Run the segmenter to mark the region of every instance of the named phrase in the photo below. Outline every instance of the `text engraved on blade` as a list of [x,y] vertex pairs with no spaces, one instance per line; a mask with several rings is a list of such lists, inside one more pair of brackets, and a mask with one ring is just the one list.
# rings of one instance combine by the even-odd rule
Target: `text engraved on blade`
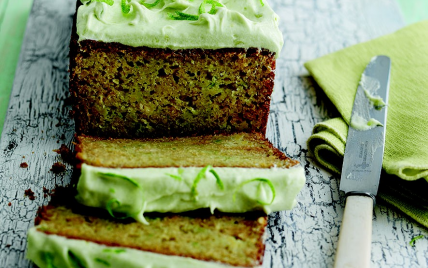
[[365,142],[361,142],[359,149],[358,160],[357,162],[353,164],[353,168],[351,172],[347,177],[347,179],[356,180],[358,180],[357,181],[362,179],[361,177],[356,174],[361,173],[370,173],[371,159],[369,156],[369,142],[367,141],[363,141]]

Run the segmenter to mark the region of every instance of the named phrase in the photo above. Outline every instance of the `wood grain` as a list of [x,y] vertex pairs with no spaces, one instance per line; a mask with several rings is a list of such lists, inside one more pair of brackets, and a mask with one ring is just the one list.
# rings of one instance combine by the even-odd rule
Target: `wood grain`
[[[292,157],[300,160],[306,171],[307,184],[298,197],[298,204],[293,210],[274,213],[269,218],[264,267],[332,267],[343,211],[344,196],[338,190],[338,178],[320,168],[308,154],[306,142],[311,133],[313,125],[337,114],[332,106],[307,73],[302,64],[306,61],[351,45],[394,31],[403,25],[394,0],[362,1],[318,0],[270,0],[271,5],[281,18],[280,27],[284,34],[285,45],[277,64],[277,76],[268,128],[268,137],[273,144]],[[37,207],[48,202],[49,197],[44,197],[43,186],[51,190],[56,185],[69,184],[72,168],[68,164],[66,172],[56,175],[50,171],[52,164],[61,160],[54,150],[64,143],[70,146],[73,137],[74,125],[68,116],[69,108],[65,103],[68,90],[68,46],[75,0],[35,0],[28,23],[0,145],[0,267],[29,267],[33,266],[25,259],[26,231],[32,226]],[[418,240],[414,248],[409,245],[410,240],[417,235],[428,235],[424,228],[395,211],[380,204],[374,211],[372,255],[372,267],[427,267],[428,245],[427,239]],[[23,194],[29,187],[35,192],[35,200],[31,200]],[[28,163],[28,168],[20,168],[22,162]]]

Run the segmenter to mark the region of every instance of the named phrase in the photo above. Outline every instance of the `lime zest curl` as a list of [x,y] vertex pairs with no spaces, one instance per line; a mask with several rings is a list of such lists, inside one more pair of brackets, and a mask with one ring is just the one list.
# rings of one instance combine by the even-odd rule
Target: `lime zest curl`
[[121,0],[121,7],[122,11],[124,14],[128,14],[129,13],[131,9],[131,5],[127,2],[130,0]]
[[216,182],[220,189],[220,190],[224,190],[224,186],[222,181],[221,180],[219,176],[215,171],[215,170],[211,168],[209,171],[209,172],[213,174],[216,179]]
[[411,241],[410,240],[409,245],[413,247],[415,246],[415,242],[420,239],[424,238],[424,235],[418,235],[420,236],[413,237]]
[[103,252],[112,253],[118,254],[126,252],[126,250],[124,249],[119,249],[121,248],[115,249],[113,249],[107,248],[103,250]]
[[171,19],[176,20],[190,20],[192,21],[197,20],[199,19],[199,15],[194,15],[186,13],[181,12],[179,11],[175,11],[175,14],[171,13],[168,13],[168,17]]
[[236,195],[239,190],[244,186],[249,183],[256,181],[263,182],[261,183],[265,183],[270,187],[272,194],[272,198],[270,202],[265,202],[261,200],[257,199],[257,202],[262,205],[271,205],[273,202],[276,196],[276,193],[275,188],[273,184],[269,179],[263,178],[256,178],[246,181],[243,182],[238,185],[234,192],[233,199],[234,203],[236,200]]
[[199,7],[199,14],[207,13],[205,7],[206,5],[211,4],[211,8],[208,13],[209,14],[213,15],[217,13],[217,7],[224,7],[224,5],[217,1],[213,0],[204,0]]
[[191,195],[195,198],[196,198],[198,194],[197,187],[201,179],[206,178],[206,173],[207,171],[211,173],[216,178],[216,182],[218,186],[221,190],[224,190],[224,186],[219,176],[210,165],[208,165],[200,170],[195,179],[193,182],[191,189]]
[[102,179],[121,179],[125,180],[129,182],[135,186],[139,188],[141,188],[141,187],[138,183],[138,182],[133,179],[126,176],[116,174],[112,173],[108,173],[98,172],[96,175],[100,177]]
[[160,3],[160,0],[156,0],[155,2],[151,3],[146,3],[146,0],[143,1],[139,3],[147,8],[152,8],[156,6]]
[[164,175],[166,175],[178,181],[182,181],[182,177],[181,176],[167,173]]
[[116,204],[116,208],[119,207],[120,207],[121,203],[116,199],[110,199],[106,204],[106,209],[108,212],[113,218],[121,220],[124,219],[128,218],[128,216],[126,215],[121,217],[119,216],[114,215],[112,205],[115,204]]

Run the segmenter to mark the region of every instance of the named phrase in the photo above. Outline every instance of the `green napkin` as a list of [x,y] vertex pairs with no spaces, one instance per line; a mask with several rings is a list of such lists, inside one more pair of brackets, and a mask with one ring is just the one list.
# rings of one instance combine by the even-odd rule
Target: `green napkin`
[[[428,122],[428,21],[422,21],[385,36],[341,50],[306,63],[305,66],[338,110],[342,117],[333,119],[317,124],[314,128],[313,134],[308,141],[309,149],[320,163],[335,173],[340,173],[347,133],[347,124],[350,120],[353,102],[361,75],[371,58],[377,55],[386,55],[390,57],[392,62],[390,87],[383,168],[388,175],[383,175],[381,181],[380,197],[398,208],[428,228],[428,200],[421,195],[420,188],[428,189]],[[422,182],[411,182],[422,179]]]

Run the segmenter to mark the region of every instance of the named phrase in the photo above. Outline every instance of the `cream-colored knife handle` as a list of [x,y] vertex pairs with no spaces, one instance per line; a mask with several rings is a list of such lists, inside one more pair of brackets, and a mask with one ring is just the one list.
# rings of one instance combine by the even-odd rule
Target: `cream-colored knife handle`
[[349,268],[353,267],[358,268],[366,268],[370,267],[371,257],[372,218],[373,212],[373,199],[367,196],[347,196],[343,219],[340,232],[338,247],[334,267],[337,268]]

